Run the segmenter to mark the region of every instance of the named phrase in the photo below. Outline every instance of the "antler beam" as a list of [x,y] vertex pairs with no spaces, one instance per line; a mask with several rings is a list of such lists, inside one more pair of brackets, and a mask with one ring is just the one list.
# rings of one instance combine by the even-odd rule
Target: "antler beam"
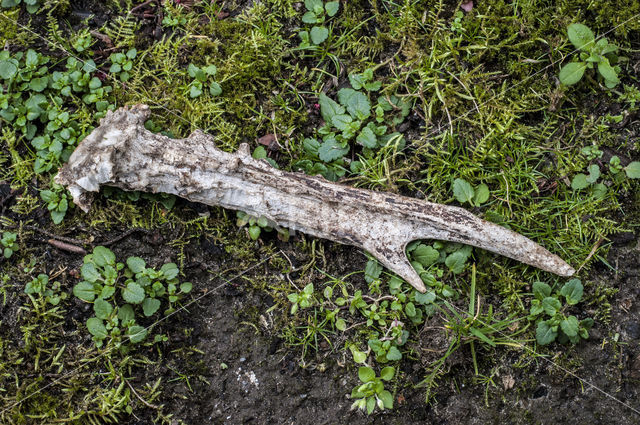
[[93,193],[103,185],[152,193],[165,192],[208,205],[240,210],[257,217],[264,217],[279,225],[318,237],[361,248],[369,252],[388,268],[403,278],[422,293],[427,289],[407,258],[404,247],[411,241],[417,239],[433,239],[458,242],[482,248],[562,276],[571,276],[575,270],[560,258],[529,239],[505,228],[478,218],[462,208],[431,203],[393,194],[349,187],[329,182],[322,178],[278,170],[265,162],[251,157],[248,145],[242,144],[236,153],[226,153],[216,148],[213,137],[198,130],[185,139],[173,139],[149,132],[143,125],[150,113],[147,105],[137,105],[107,113],[100,126],[83,140],[56,177],[57,182],[67,186],[76,204],[86,212],[90,209]]

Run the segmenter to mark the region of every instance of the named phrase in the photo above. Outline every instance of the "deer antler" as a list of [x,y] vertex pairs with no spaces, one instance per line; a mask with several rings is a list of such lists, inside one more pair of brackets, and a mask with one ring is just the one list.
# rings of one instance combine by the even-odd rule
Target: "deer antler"
[[107,113],[100,126],[82,141],[56,177],[57,182],[67,186],[76,204],[85,211],[89,210],[92,200],[91,192],[97,192],[102,184],[128,190],[169,193],[194,201],[241,211],[314,236],[356,246],[370,252],[384,265],[422,292],[427,289],[407,258],[404,247],[411,241],[417,239],[434,239],[458,242],[482,248],[562,276],[571,276],[575,270],[557,256],[525,237],[495,224],[480,219],[461,208],[432,203],[393,194],[349,187],[329,182],[319,177],[282,171],[250,156],[248,145],[242,144],[236,153],[230,154],[217,149],[213,137],[198,130],[185,139],[173,139],[147,131],[143,125],[150,112],[147,105],[138,105]]

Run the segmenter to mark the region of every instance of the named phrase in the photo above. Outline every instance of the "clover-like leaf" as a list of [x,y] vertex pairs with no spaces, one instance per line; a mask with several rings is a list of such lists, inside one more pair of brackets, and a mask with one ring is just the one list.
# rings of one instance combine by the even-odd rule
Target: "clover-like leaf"
[[368,148],[373,149],[377,146],[377,138],[373,131],[372,131],[370,127],[364,127],[361,131],[359,135],[357,136],[356,141],[360,144]]
[[89,282],[95,282],[102,277],[101,276],[101,275],[93,263],[85,263],[81,268],[81,274],[84,279]]
[[107,248],[103,246],[96,246],[93,251],[93,259],[94,263],[98,266],[103,267],[108,264],[113,266],[115,263],[115,256],[112,251]]
[[540,300],[542,300],[547,297],[551,296],[551,287],[547,284],[546,283],[537,281],[533,285],[533,293],[536,298]]
[[323,92],[318,96],[321,114],[325,122],[330,123],[332,121],[333,116],[338,115],[344,114],[345,108],[327,96]]
[[338,142],[332,138],[322,142],[318,149],[318,155],[321,160],[325,162],[331,162],[340,158],[347,154],[349,150],[349,147],[344,147]]
[[330,1],[325,4],[325,9],[327,13],[328,16],[331,17],[335,16],[339,9],[339,2],[337,1]]
[[562,306],[560,301],[557,298],[553,297],[545,297],[542,301],[542,308],[544,309],[545,313],[549,315],[549,316],[553,316],[557,313],[556,312],[560,310]]

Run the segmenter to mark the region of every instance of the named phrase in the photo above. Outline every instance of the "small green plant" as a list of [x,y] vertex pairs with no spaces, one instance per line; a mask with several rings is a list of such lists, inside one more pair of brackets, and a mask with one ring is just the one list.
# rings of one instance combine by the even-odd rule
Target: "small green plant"
[[[579,279],[571,279],[563,285],[559,291],[552,292],[552,287],[543,282],[534,282],[533,287],[534,298],[531,303],[529,319],[537,323],[536,338],[540,345],[548,345],[557,339],[562,343],[570,342],[576,344],[582,339],[588,339],[588,331],[593,325],[593,319],[587,318],[579,321],[574,315],[567,315],[565,311],[570,306],[578,304],[582,298],[583,292],[583,286]],[[565,298],[565,305],[560,301]]]
[[489,198],[490,193],[487,185],[481,184],[475,187],[465,180],[460,178],[456,178],[453,183],[453,192],[456,199],[462,204],[469,203],[474,206],[479,206],[485,203]]
[[40,6],[40,0],[2,0],[1,6],[4,8],[11,8],[19,5],[22,3],[24,3],[27,11],[31,14],[33,14],[37,12]]
[[381,410],[389,409],[393,409],[393,397],[391,393],[384,388],[384,381],[391,381],[396,373],[394,367],[386,367],[381,370],[379,378],[377,377],[375,371],[371,368],[367,366],[363,366],[358,368],[358,376],[362,384],[354,388],[351,394],[351,398],[355,400],[351,407],[352,410],[357,408],[362,410],[366,410],[367,414],[372,414],[376,407]]
[[603,37],[596,42],[594,34],[586,25],[575,23],[568,26],[568,36],[570,41],[576,48],[580,50],[579,61],[574,61],[567,64],[560,70],[559,77],[562,84],[569,85],[575,84],[581,80],[586,70],[596,67],[599,73],[603,78],[606,88],[614,88],[619,82],[620,67],[616,64],[618,60],[616,54],[618,47],[608,43],[607,39]]
[[53,282],[49,288],[49,276],[45,274],[40,274],[25,286],[24,292],[30,296],[37,295],[44,299],[44,302],[55,306],[59,304],[61,300],[67,298],[67,293],[60,291],[61,287],[60,282]]
[[[352,88],[341,88],[337,94],[337,102],[323,93],[319,95],[319,109],[325,124],[317,130],[317,135],[321,137],[321,141],[314,137],[304,139],[303,144],[305,159],[297,162],[295,167],[303,169],[307,174],[320,174],[329,180],[335,181],[347,172],[347,167],[356,174],[362,168],[364,160],[373,158],[376,151],[384,147],[393,146],[400,150],[406,145],[402,135],[392,129],[403,122],[410,112],[410,103],[397,96],[379,96],[374,107],[370,99],[373,93],[381,89],[381,83],[373,81],[373,72],[370,68],[361,73],[353,73],[348,76]],[[361,146],[361,160],[347,162],[345,157],[355,145]]]
[[[575,191],[582,190],[591,187],[595,197],[603,197],[607,190],[607,186],[603,183],[597,183],[598,180],[606,170],[602,170],[598,164],[590,164],[587,169],[589,174],[579,173],[574,176],[571,182],[571,188]],[[624,180],[624,176],[631,179],[636,179],[640,178],[640,161],[635,161],[631,162],[626,166],[622,166],[620,158],[614,154],[610,159],[607,167],[613,181],[619,182]],[[601,159],[603,152],[596,146],[588,146],[581,149],[581,153],[589,160]]]
[[300,293],[293,293],[288,295],[288,300],[292,303],[291,310],[291,314],[295,314],[299,308],[307,308],[311,307],[314,302],[313,294],[314,292],[314,288],[313,283],[309,283]]
[[189,64],[187,70],[189,76],[194,79],[187,87],[187,92],[191,98],[196,98],[202,95],[204,88],[205,90],[208,84],[208,92],[213,96],[218,96],[222,93],[222,89],[219,83],[215,81],[208,81],[216,75],[217,69],[215,65],[209,65],[203,68],[201,68],[193,64]]
[[175,306],[183,296],[191,291],[193,285],[189,282],[179,283],[177,276],[179,271],[175,263],[166,263],[158,270],[147,266],[141,257],[128,257],[125,264],[118,262],[112,251],[105,247],[99,246],[90,254],[85,256],[81,272],[83,280],[74,286],[73,291],[74,295],[82,300],[93,304],[94,316],[87,320],[86,325],[97,347],[101,347],[106,339],[126,349],[126,342],[133,344],[143,342],[148,331],[137,323],[140,316],[151,317],[161,308],[163,298],[169,304],[163,313],[167,315],[175,311]]
[[124,82],[128,81],[130,79],[130,75],[129,71],[131,71],[133,67],[133,62],[137,55],[137,50],[133,48],[124,53],[114,53],[109,56],[109,59],[111,63],[109,70],[110,73],[117,75],[120,80]]
[[325,3],[321,0],[305,0],[304,4],[307,10],[303,16],[302,21],[307,24],[313,25],[310,31],[304,30],[299,32],[299,36],[302,41],[300,48],[306,48],[312,45],[320,45],[329,37],[329,30],[324,24],[327,17],[332,17],[336,15],[339,9],[339,1],[332,1]]
[[71,198],[64,187],[58,184],[52,183],[51,190],[44,190],[40,192],[40,196],[43,201],[47,203],[47,208],[50,212],[51,217],[54,224],[60,224],[64,218],[69,207],[73,205]]
[[16,252],[18,248],[17,239],[17,234],[10,232],[3,232],[2,237],[0,240],[0,243],[3,247],[3,256],[8,259],[12,256],[14,252]]
[[[61,161],[66,161],[77,143],[89,129],[81,124],[89,113],[100,119],[108,110],[115,107],[109,98],[112,86],[103,86],[101,80],[93,74],[97,71],[95,63],[90,59],[83,64],[74,58],[68,58],[65,72],[53,71],[49,68],[50,58],[30,50],[12,55],[7,51],[0,52],[0,117],[13,126],[37,150],[33,168],[36,173],[44,173],[58,166]],[[93,105],[96,112],[86,110],[84,106]]]

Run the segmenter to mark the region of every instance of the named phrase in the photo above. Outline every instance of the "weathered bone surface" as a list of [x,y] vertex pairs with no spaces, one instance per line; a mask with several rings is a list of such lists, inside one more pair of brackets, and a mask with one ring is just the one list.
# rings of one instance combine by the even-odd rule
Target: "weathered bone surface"
[[56,177],[57,182],[67,186],[76,204],[85,211],[89,210],[92,200],[92,192],[97,192],[102,184],[127,190],[170,193],[197,202],[242,211],[257,217],[264,217],[280,225],[318,237],[356,246],[370,252],[384,265],[403,278],[418,290],[424,292],[426,288],[406,257],[405,248],[410,241],[417,239],[432,239],[459,242],[488,250],[562,276],[572,275],[575,270],[557,256],[525,237],[502,227],[482,220],[461,208],[436,204],[393,194],[349,187],[329,182],[322,178],[281,171],[260,160],[253,159],[246,144],[233,154],[218,150],[212,137],[198,130],[186,139],[172,139],[147,131],[143,124],[150,114],[147,105],[137,105],[108,113],[101,123],[78,147]]

